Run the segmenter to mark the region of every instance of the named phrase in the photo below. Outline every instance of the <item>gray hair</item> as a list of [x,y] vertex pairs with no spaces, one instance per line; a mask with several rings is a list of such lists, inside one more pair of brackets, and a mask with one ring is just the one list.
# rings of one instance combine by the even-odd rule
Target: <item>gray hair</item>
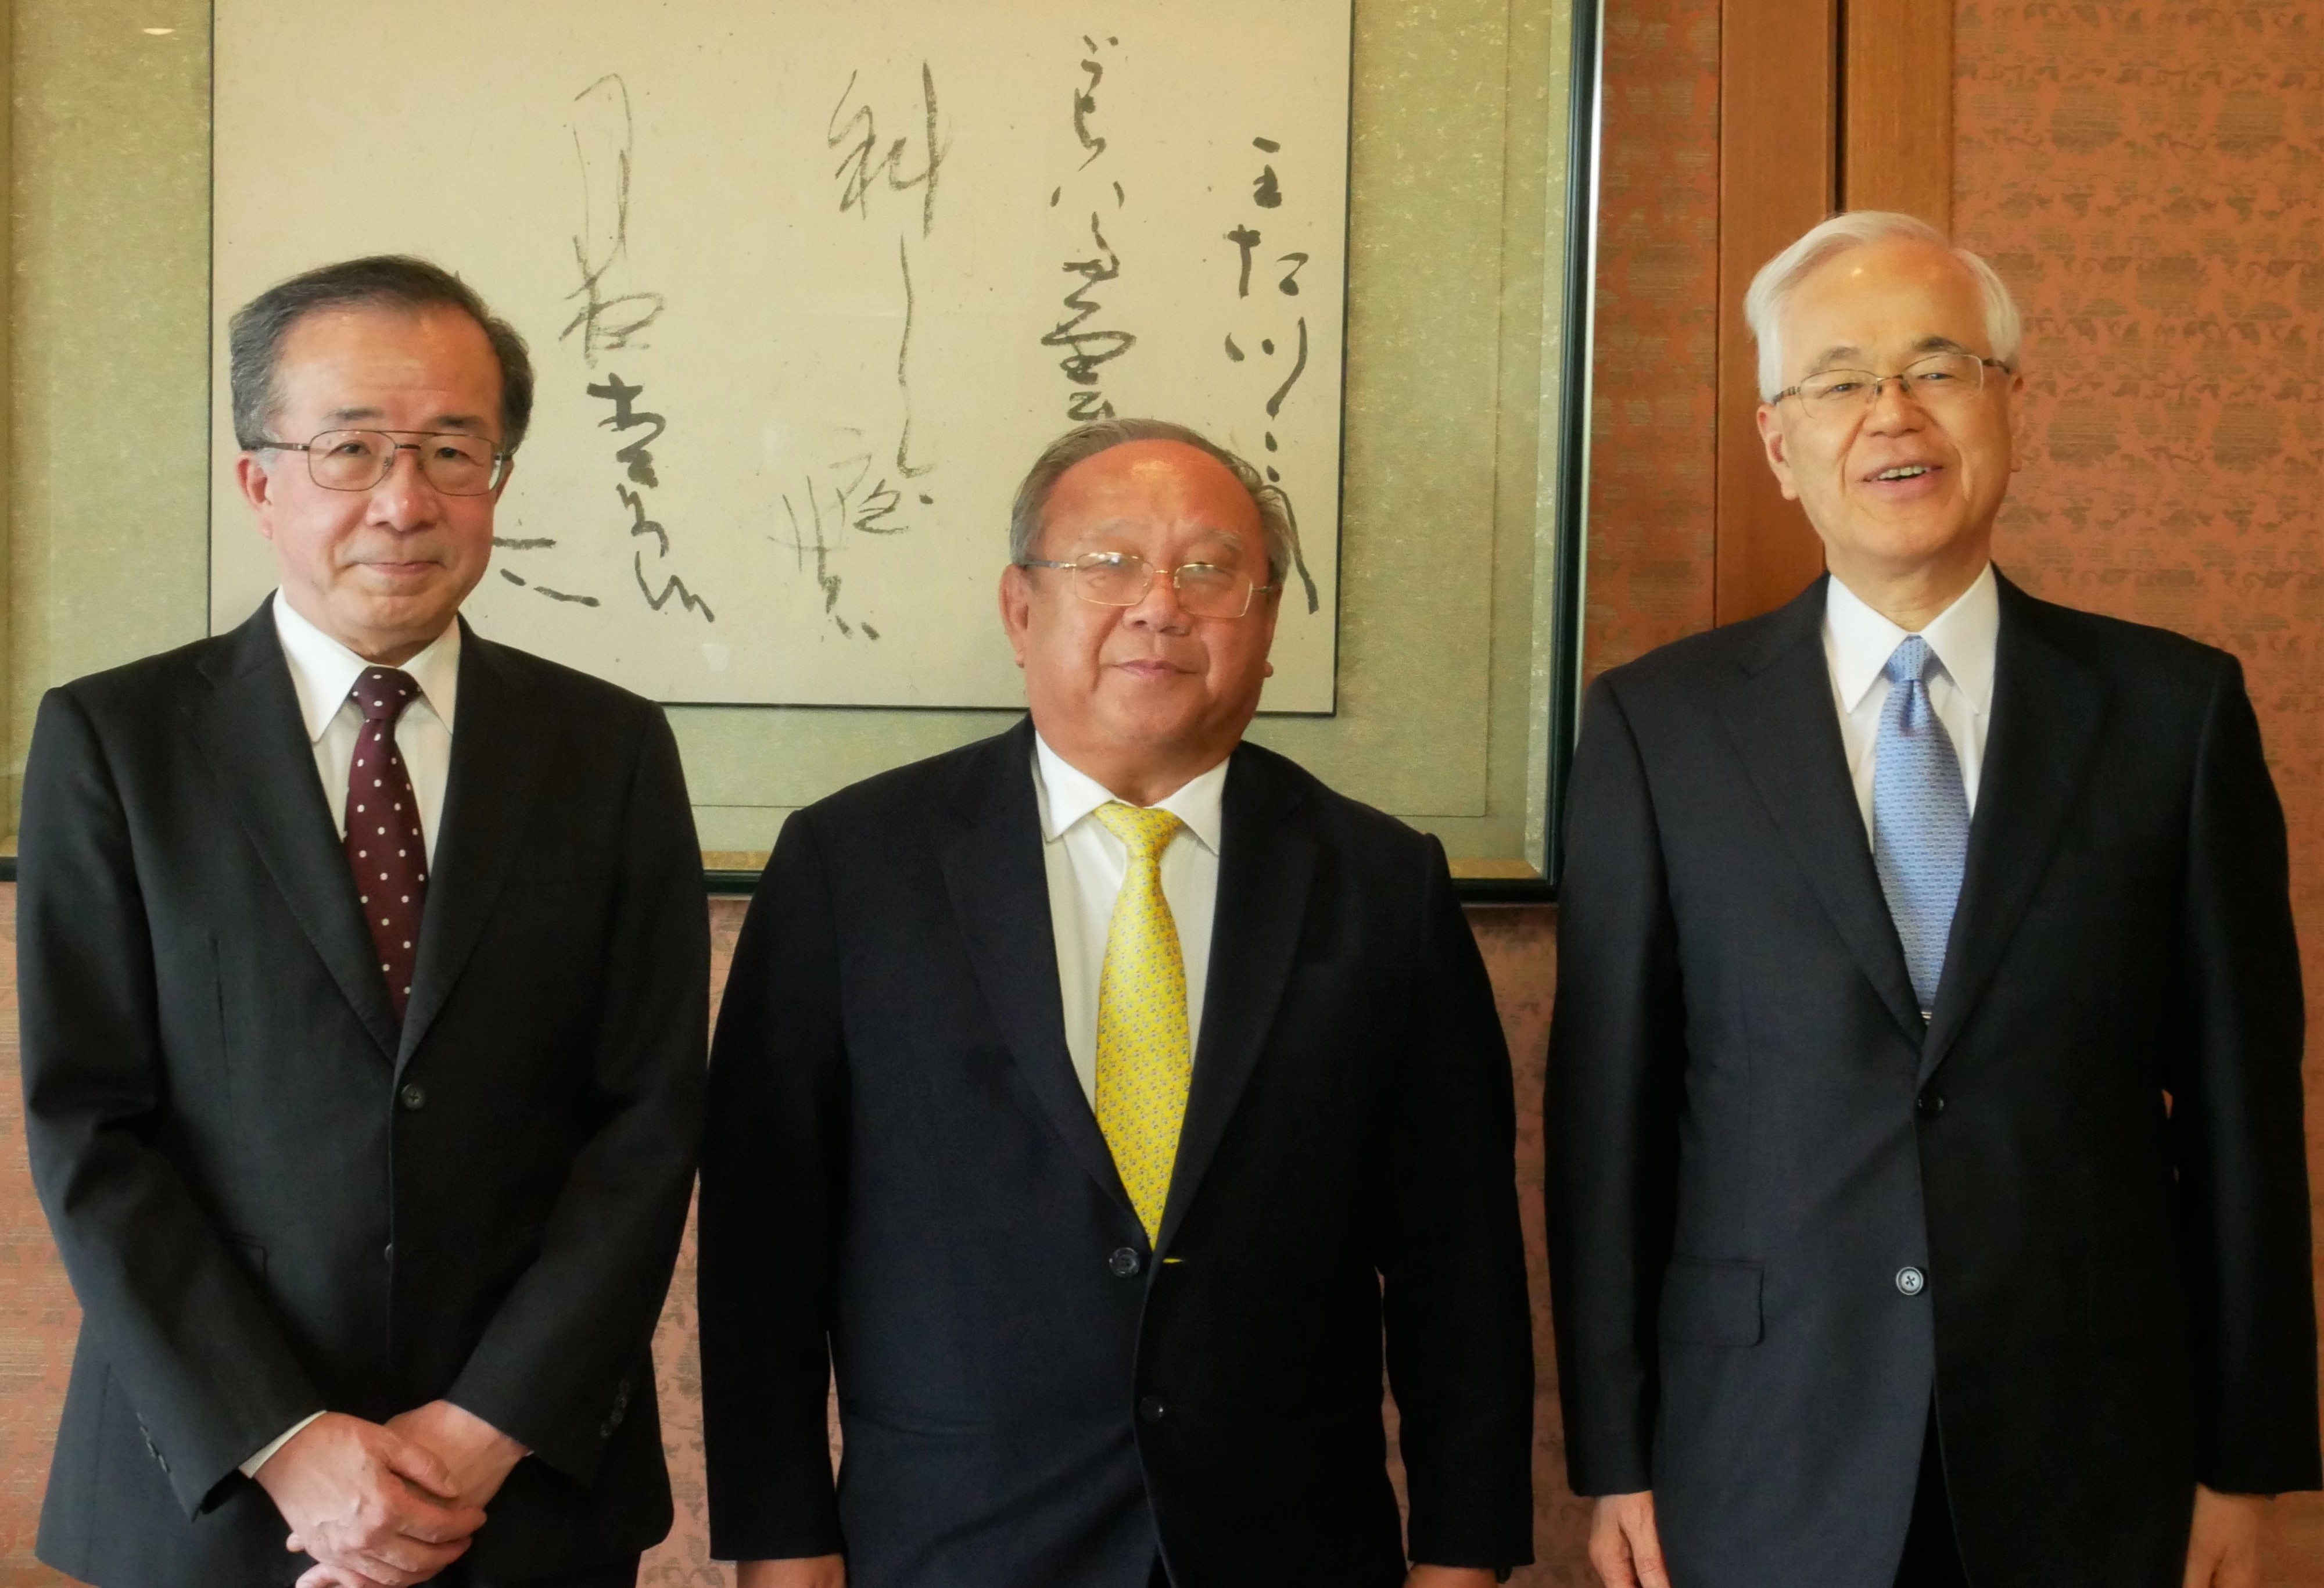
[[1982,297],[1986,331],[1995,358],[2013,367],[2024,337],[2022,316],[2006,285],[1987,262],[1969,250],[1952,246],[1942,232],[1913,216],[1893,211],[1862,210],[1838,214],[1815,226],[1757,272],[1744,296],[1744,316],[1757,346],[1758,383],[1762,401],[1773,402],[1783,383],[1783,358],[1779,337],[1780,319],[1799,283],[1813,270],[1840,254],[1887,240],[1912,240],[1946,248],[1975,278]]
[[1286,494],[1249,463],[1187,426],[1152,418],[1110,418],[1090,421],[1065,433],[1046,448],[1025,477],[1015,496],[1010,520],[1010,562],[1021,565],[1035,556],[1049,498],[1061,476],[1074,466],[1114,447],[1141,440],[1167,440],[1187,446],[1210,457],[1226,467],[1249,494],[1259,513],[1268,559],[1270,585],[1279,593],[1288,574],[1301,562],[1295,522]]
[[229,326],[230,383],[236,442],[246,450],[263,450],[272,427],[281,402],[279,361],[281,345],[298,323],[318,310],[353,308],[387,308],[412,311],[441,307],[466,314],[483,330],[497,362],[501,379],[501,448],[512,455],[521,442],[530,417],[535,383],[526,342],[512,325],[492,314],[477,293],[453,272],[425,260],[403,255],[379,255],[317,267],[271,287],[235,313]]

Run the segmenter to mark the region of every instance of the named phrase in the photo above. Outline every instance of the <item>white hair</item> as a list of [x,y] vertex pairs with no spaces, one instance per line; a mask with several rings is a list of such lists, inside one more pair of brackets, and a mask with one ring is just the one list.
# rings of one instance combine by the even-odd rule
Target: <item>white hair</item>
[[2013,366],[2024,336],[2022,316],[2006,283],[1985,259],[1966,249],[1954,247],[1938,229],[1914,217],[1893,211],[1860,210],[1838,214],[1818,224],[1770,261],[1754,276],[1744,300],[1744,318],[1757,345],[1759,389],[1762,401],[1772,402],[1782,388],[1783,359],[1779,335],[1780,319],[1798,284],[1812,272],[1836,255],[1877,243],[1898,239],[1922,242],[1948,249],[1976,278],[1983,302],[1985,328],[1994,358]]

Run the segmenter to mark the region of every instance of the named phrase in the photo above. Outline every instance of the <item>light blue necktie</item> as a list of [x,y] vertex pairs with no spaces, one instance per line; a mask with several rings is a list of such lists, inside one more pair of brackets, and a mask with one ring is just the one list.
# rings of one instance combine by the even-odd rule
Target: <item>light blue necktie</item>
[[1969,819],[1960,767],[1952,743],[1932,706],[1926,679],[1937,660],[1923,638],[1910,634],[1898,645],[1883,669],[1893,686],[1882,710],[1876,748],[1874,795],[1874,854],[1877,873],[1902,945],[1914,990],[1925,1020],[1933,1009],[1966,863]]

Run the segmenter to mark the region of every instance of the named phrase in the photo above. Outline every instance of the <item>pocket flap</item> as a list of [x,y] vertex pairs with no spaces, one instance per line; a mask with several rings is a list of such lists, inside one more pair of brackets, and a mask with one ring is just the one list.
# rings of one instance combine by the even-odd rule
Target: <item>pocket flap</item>
[[1659,1337],[1671,1342],[1734,1347],[1755,1346],[1763,1338],[1762,1266],[1755,1262],[1678,1258],[1672,1260],[1665,1274],[1658,1319]]

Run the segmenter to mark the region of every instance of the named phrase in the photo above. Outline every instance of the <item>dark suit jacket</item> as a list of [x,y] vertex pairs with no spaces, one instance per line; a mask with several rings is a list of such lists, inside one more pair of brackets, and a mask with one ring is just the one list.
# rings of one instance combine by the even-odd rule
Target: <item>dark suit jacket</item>
[[2235,659],[2175,635],[2039,602],[2003,581],[1994,709],[1962,890],[1932,1022],[1923,1028],[1849,779],[1821,644],[1822,581],[1778,613],[1666,647],[1597,681],[1574,763],[1549,1085],[1549,1227],[1570,1474],[1582,1494],[1653,1489],[1675,1583],[1888,1588],[1904,1535],[1932,1390],[1961,1552],[1978,1587],[2178,1584],[2194,1484],[2265,1493],[2319,1484],[2316,1367],[2301,1083],[2302,1015],[2282,817]]
[[[1411,1550],[1434,1563],[1505,1565],[1529,1560],[1531,1362],[1526,1281],[1514,1188],[1511,1074],[1489,984],[1435,842],[1333,793],[1286,760],[1246,743],[1230,764],[1208,997],[1157,1264],[1067,1056],[1034,787],[1029,723],[999,737],[862,783],[788,818],[740,938],[715,1039],[701,1221],[701,1320],[714,1556],[849,1555],[851,1588],[1144,1588],[1158,1545],[1179,1584],[1395,1588],[1406,1563],[1381,1429],[1383,1325],[1411,1491]],[[825,1386],[836,1367],[845,1461],[835,1504],[825,1430]]]
[[620,1558],[662,1537],[671,1518],[648,1349],[683,1226],[697,1142],[706,1032],[706,927],[697,849],[671,734],[655,707],[608,685],[464,632],[452,761],[407,1020],[397,1028],[266,607],[235,632],[53,689],[43,701],[25,775],[17,915],[26,1122],[35,1178],[85,1314],[39,1534],[40,1558],[104,1588],[289,1583],[304,1568],[269,1497],[236,1467],[307,1412],[324,1408],[378,1419],[445,1396],[533,1448],[494,1501],[469,1558],[495,1581]]

